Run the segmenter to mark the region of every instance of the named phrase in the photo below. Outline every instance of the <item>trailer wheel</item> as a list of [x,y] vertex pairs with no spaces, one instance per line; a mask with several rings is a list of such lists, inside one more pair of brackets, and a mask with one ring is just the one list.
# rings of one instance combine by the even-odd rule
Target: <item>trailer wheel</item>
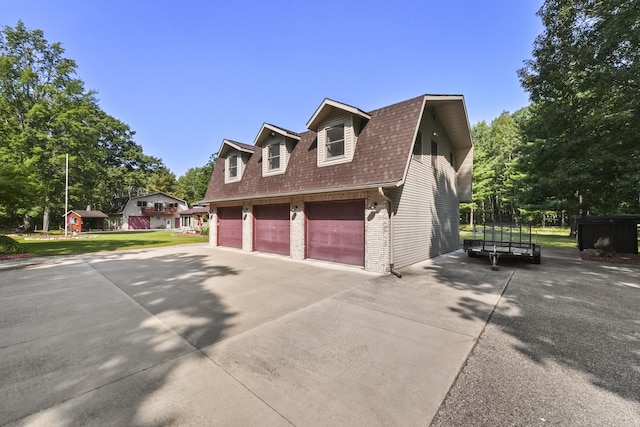
[[541,262],[541,247],[538,245],[534,245],[534,250],[533,263],[536,264],[540,264]]

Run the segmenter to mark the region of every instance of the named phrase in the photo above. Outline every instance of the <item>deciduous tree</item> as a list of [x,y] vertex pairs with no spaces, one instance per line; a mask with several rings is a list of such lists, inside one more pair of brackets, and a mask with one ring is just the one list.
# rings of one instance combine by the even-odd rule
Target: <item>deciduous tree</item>
[[618,213],[639,211],[638,198],[640,190],[640,57],[640,0],[546,0],[538,13],[544,25],[544,30],[535,41],[532,57],[519,72],[522,85],[529,92],[532,103],[531,116],[524,127],[528,143],[524,152],[522,167],[526,174],[527,201],[533,205],[570,209],[577,213],[577,194],[584,195],[589,209],[595,213]]
[[65,156],[69,155],[69,193],[71,206],[94,204],[99,209],[108,205],[108,201],[113,195],[112,188],[120,192],[125,185],[142,186],[146,181],[139,174],[149,175],[161,162],[157,159],[143,155],[140,147],[132,140],[133,132],[123,123],[108,115],[99,107],[95,92],[85,90],[83,81],[76,76],[76,62],[64,57],[64,50],[60,43],[49,43],[41,30],[29,31],[21,21],[15,27],[5,26],[0,34],[0,161],[7,161],[0,168],[0,183],[8,196],[0,198],[0,215],[19,213],[28,216],[43,216],[43,230],[48,230],[50,213],[59,218],[63,215],[65,191]]
[[214,153],[210,158],[207,164],[201,167],[196,167],[188,169],[177,181],[177,188],[176,193],[177,197],[184,199],[190,204],[203,199],[213,171],[216,156]]

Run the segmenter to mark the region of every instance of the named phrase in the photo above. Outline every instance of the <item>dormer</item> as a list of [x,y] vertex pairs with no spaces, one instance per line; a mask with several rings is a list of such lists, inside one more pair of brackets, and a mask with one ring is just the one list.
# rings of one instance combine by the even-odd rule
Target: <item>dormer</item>
[[317,132],[317,166],[320,167],[351,162],[353,158],[358,137],[360,133],[371,117],[366,113],[357,108],[326,98],[318,108],[307,124],[307,129]]
[[300,141],[300,136],[296,133],[287,130],[264,122],[254,142],[254,146],[262,148],[262,176],[269,176],[283,174],[286,170],[291,153],[296,144]]
[[254,152],[255,148],[249,145],[230,140],[225,139],[219,152],[218,157],[224,160],[224,182],[227,183],[239,182],[241,179],[249,159]]

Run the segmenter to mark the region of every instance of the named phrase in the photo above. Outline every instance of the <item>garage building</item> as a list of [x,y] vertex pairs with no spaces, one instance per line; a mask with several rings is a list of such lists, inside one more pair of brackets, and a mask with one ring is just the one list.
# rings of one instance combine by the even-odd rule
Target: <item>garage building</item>
[[457,249],[459,245],[459,203],[470,201],[473,148],[463,95],[424,95],[368,112],[330,99],[323,100],[306,124],[307,131],[298,133],[267,123],[262,125],[252,145],[228,139],[223,140],[204,201],[209,205],[211,218],[210,245],[289,256],[294,259],[314,259],[358,266],[368,271],[384,273]]

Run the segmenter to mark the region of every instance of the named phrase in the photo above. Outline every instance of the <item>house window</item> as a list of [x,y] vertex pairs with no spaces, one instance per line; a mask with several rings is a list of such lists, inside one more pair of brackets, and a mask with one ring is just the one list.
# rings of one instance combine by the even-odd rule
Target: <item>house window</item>
[[228,174],[229,178],[236,178],[238,175],[238,158],[235,154],[234,156],[230,156],[228,159],[229,161]]
[[326,130],[326,156],[328,159],[337,157],[344,156],[345,150],[344,125],[340,125],[338,126],[331,127]]
[[414,143],[413,150],[413,156],[419,159],[421,157],[423,149],[422,148],[422,136],[421,131],[418,131],[417,134],[416,139]]
[[139,201],[141,200],[137,201],[137,206],[140,207],[146,207],[147,205],[147,201]]
[[280,169],[280,144],[276,143],[268,146],[268,170],[272,171]]
[[162,211],[163,209],[163,203],[161,202],[155,202],[154,205],[154,210],[157,211]]

